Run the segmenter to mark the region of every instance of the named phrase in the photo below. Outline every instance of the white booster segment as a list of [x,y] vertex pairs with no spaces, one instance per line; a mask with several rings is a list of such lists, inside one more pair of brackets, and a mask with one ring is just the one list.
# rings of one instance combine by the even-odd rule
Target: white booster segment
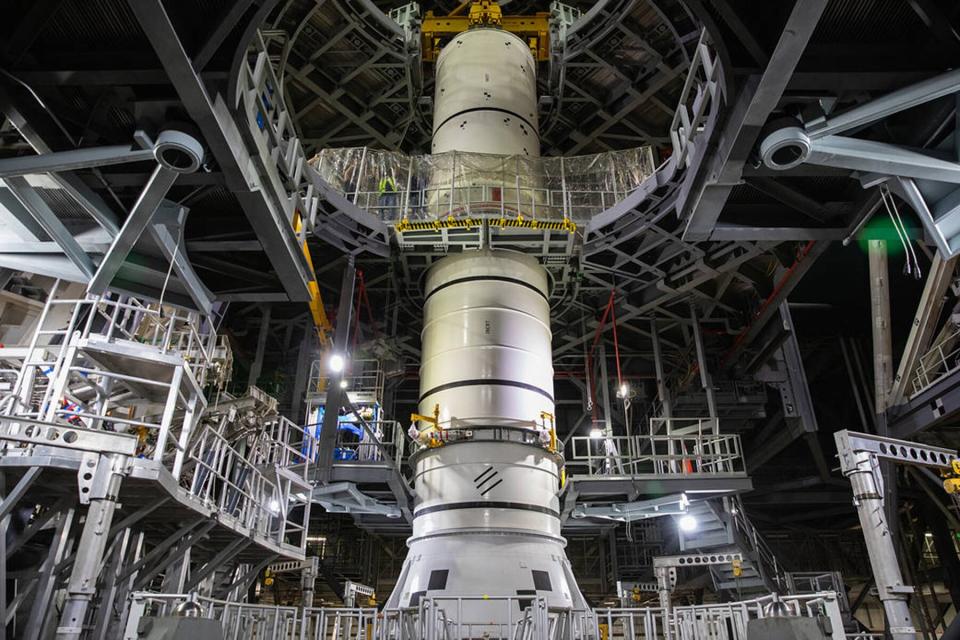
[[437,59],[432,153],[437,154],[452,151],[506,155],[520,155],[539,156],[540,148],[537,107],[536,63],[528,46],[521,38],[509,32],[490,28],[478,28],[460,34],[444,47]]
[[[552,609],[586,608],[564,551],[558,497],[563,456],[553,450],[549,431],[554,410],[548,274],[536,259],[516,252],[481,250],[448,257],[437,262],[426,274],[419,413],[429,416],[439,407],[440,432],[421,422],[421,426],[439,437],[414,455],[416,503],[408,556],[387,608],[415,607],[425,598],[470,597],[456,615],[457,605],[447,600],[447,615],[472,625],[472,637],[500,637],[509,621],[517,621],[521,610],[540,597]],[[512,34],[486,27],[462,33],[445,46],[438,60],[435,104],[434,151],[469,151],[503,154],[538,154],[535,62],[526,43]],[[517,597],[508,610],[504,602],[476,600],[485,596]]]

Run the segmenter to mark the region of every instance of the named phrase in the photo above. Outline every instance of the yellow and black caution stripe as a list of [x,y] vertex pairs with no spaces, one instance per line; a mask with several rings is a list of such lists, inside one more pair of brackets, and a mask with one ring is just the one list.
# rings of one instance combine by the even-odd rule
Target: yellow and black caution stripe
[[576,231],[577,226],[573,221],[567,218],[560,221],[547,221],[521,218],[513,219],[499,218],[501,219],[491,220],[490,226],[504,228],[516,228],[537,229],[555,231],[565,231],[572,233]]
[[[471,218],[457,219],[452,217],[445,219],[438,219],[430,221],[412,221],[405,219],[395,224],[395,228],[398,233],[414,231],[439,231],[445,229],[473,229],[479,227],[481,220]],[[507,218],[491,219],[489,223],[491,227],[504,229],[509,228],[535,229],[549,231],[566,231],[573,234],[576,230],[578,225],[568,218],[558,221],[547,221],[532,219],[521,218]]]
[[438,219],[430,221],[411,221],[404,219],[395,224],[395,228],[398,233],[413,231],[437,231],[445,229],[470,229],[477,228],[481,221],[470,218],[458,219],[452,218]]

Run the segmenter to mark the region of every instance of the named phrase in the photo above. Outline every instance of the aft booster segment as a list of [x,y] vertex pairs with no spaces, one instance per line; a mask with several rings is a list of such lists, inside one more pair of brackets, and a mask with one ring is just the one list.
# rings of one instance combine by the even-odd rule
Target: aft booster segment
[[[422,445],[410,460],[415,468],[416,503],[408,556],[386,608],[416,607],[427,597],[477,631],[496,637],[531,603],[539,601],[552,610],[587,608],[564,552],[558,497],[563,463],[553,427],[554,405],[548,274],[536,259],[519,253],[483,249],[441,259],[425,274],[419,418],[411,433]],[[509,32],[480,27],[455,36],[438,58],[435,104],[434,152],[462,151],[538,156],[535,61],[526,43]],[[444,599],[455,597],[470,599],[459,603]],[[516,598],[508,603],[496,598],[503,596]],[[482,182],[483,176],[467,176]]]

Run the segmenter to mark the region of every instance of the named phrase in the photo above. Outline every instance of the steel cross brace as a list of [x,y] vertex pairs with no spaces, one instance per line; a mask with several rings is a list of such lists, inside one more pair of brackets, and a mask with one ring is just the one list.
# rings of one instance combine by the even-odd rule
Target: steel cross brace
[[915,466],[950,469],[958,458],[956,451],[922,444],[843,430],[834,434],[836,441],[842,472],[851,482],[854,500],[880,598],[885,610],[889,634],[895,640],[906,640],[914,638],[916,632],[906,598],[915,590],[904,582],[898,561],[895,545],[884,510],[885,490],[879,462],[883,460]]
[[57,152],[43,153],[31,156],[22,156],[0,160],[0,178],[6,178],[40,173],[59,172],[128,163],[154,160],[154,150],[150,148],[144,149],[134,145],[117,145],[77,149]]
[[689,502],[685,494],[665,496],[648,500],[604,505],[577,505],[570,514],[573,519],[588,518],[599,518],[622,522],[630,522],[666,516],[682,515],[687,513]]
[[894,114],[948,95],[960,93],[960,70],[954,70],[904,88],[834,116],[824,116],[805,123],[781,128],[769,134],[761,143],[761,155],[765,164],[772,169],[785,170],[793,168],[805,162],[872,173],[954,182],[960,182],[960,165],[955,158],[941,159],[935,155],[915,152],[895,145],[837,135],[858,129]]
[[839,168],[859,172],[865,188],[889,180],[891,188],[913,207],[944,258],[952,257],[960,253],[960,150],[951,145],[933,150],[916,150],[892,144],[839,135],[845,132],[855,131],[889,116],[922,104],[954,94],[960,95],[960,70],[953,70],[896,91],[867,103],[832,116],[824,116],[805,123],[782,127],[770,133],[760,144],[760,154],[765,165],[771,169],[785,171],[804,163]]

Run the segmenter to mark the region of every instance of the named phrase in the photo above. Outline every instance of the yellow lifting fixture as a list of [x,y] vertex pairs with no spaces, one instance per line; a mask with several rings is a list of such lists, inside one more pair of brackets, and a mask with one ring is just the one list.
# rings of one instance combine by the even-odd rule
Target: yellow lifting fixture
[[945,470],[941,473],[944,478],[943,485],[946,492],[951,495],[960,494],[960,459],[954,459],[951,464],[950,471]]
[[426,443],[428,448],[434,448],[443,446],[444,442],[439,424],[440,405],[436,404],[434,408],[432,416],[424,415],[416,413],[412,413],[410,417],[412,423],[420,422],[424,422],[432,426],[433,430],[428,434],[429,438]]
[[545,411],[540,411],[540,417],[543,423],[544,428],[547,428],[547,423],[549,420],[549,432],[550,436],[549,449],[552,453],[557,453],[557,445],[558,443],[554,419],[555,420],[553,413]]
[[493,0],[479,0],[471,3],[468,16],[471,26],[501,26],[503,17],[501,8],[497,2]]
[[501,6],[494,0],[473,0],[469,5],[469,12],[465,15],[457,15],[468,3],[463,3],[448,16],[435,16],[432,11],[427,11],[421,23],[422,45],[422,60],[429,62],[435,61],[443,44],[444,38],[449,38],[475,27],[497,27],[515,34],[526,41],[535,59],[539,61],[549,61],[549,12],[539,12],[530,16],[503,16]]
[[425,422],[433,426],[434,428],[439,429],[439,421],[440,407],[437,403],[434,408],[433,415],[431,416],[415,413],[411,413],[410,419],[413,424],[419,421]]

